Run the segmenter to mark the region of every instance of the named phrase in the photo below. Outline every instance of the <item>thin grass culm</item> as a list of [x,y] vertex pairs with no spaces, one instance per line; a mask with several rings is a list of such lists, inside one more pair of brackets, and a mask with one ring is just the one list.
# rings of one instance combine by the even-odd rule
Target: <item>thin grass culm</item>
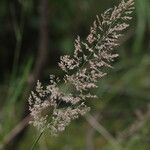
[[[97,82],[102,78],[107,75],[106,70],[108,68],[112,68],[111,64],[118,55],[117,53],[114,53],[114,49],[119,45],[119,39],[124,35],[121,33],[129,27],[128,21],[132,19],[131,14],[134,9],[134,0],[130,0],[126,1],[122,0],[119,5],[109,9],[99,16],[97,15],[95,21],[90,29],[90,33],[84,41],[78,36],[74,44],[74,52],[73,56],[67,55],[61,57],[58,65],[65,73],[63,79],[61,80],[53,75],[50,75],[50,80],[47,86],[43,86],[39,80],[36,87],[35,92],[32,91],[29,99],[29,107],[30,113],[33,119],[30,123],[32,123],[42,134],[45,129],[49,129],[50,133],[54,136],[65,130],[66,127],[70,124],[72,120],[84,115],[90,111],[90,106],[87,106],[87,102],[89,99],[96,98],[96,95],[92,94],[91,89],[97,88]],[[69,92],[63,92],[60,87],[60,83],[63,82],[67,87]]]

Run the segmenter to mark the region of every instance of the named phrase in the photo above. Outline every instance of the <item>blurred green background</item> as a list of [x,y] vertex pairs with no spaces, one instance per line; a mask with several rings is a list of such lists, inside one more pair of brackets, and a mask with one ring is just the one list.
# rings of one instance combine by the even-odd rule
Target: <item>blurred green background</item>
[[[57,64],[61,55],[73,53],[74,40],[79,34],[83,40],[88,35],[90,27],[96,15],[101,13],[106,9],[118,4],[121,0],[30,0],[0,0],[0,149],[23,150],[30,149],[38,133],[34,127],[28,126],[25,117],[28,113],[28,106],[27,102],[29,94],[38,78],[44,83],[47,83],[50,74],[55,74],[62,77],[64,73],[58,68]],[[43,135],[36,147],[37,150],[114,150],[118,149],[133,150],[150,150],[150,0],[135,0],[135,11],[133,15],[133,19],[130,23],[130,27],[125,34],[124,38],[120,40],[121,45],[116,51],[121,55],[114,63],[114,69],[108,71],[108,76],[102,79],[99,83],[99,88],[94,91],[99,97],[99,99],[90,101],[89,104],[92,108],[90,112],[98,123],[98,126],[93,128],[91,125],[91,118],[80,118],[72,122],[65,132],[55,138],[51,137],[48,132]]]

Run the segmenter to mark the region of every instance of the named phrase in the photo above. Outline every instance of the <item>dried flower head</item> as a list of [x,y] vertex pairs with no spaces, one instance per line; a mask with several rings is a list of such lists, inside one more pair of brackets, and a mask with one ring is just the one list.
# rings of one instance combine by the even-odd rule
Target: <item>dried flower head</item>
[[130,15],[134,8],[134,1],[130,0],[126,1],[122,0],[119,5],[105,11],[101,16],[102,17],[96,16],[96,20],[93,22],[93,26],[91,27],[90,32],[85,41],[81,41],[79,35],[75,41],[74,47],[75,47],[73,56],[67,55],[61,57],[60,60],[59,66],[65,73],[63,80],[66,85],[73,90],[69,94],[62,92],[59,86],[59,79],[54,76],[50,76],[50,83],[44,88],[40,82],[37,82],[36,91],[31,93],[29,99],[30,111],[33,118],[31,122],[35,126],[42,131],[47,128],[49,128],[52,135],[56,135],[60,132],[64,131],[66,126],[68,126],[71,121],[87,113],[90,109],[86,104],[86,100],[90,98],[96,98],[96,95],[91,94],[90,90],[97,87],[97,83],[99,79],[106,75],[106,72],[103,72],[104,68],[112,68],[110,62],[114,61],[114,59],[119,56],[113,52],[114,48],[119,45],[118,40],[122,35],[122,31],[123,31],[130,25],[126,22],[132,18]]

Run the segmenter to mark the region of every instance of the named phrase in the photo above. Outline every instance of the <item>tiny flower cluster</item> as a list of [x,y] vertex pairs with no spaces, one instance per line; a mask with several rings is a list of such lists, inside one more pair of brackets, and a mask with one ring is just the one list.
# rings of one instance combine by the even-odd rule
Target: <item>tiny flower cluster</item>
[[[113,52],[114,48],[119,45],[118,39],[122,36],[122,32],[130,25],[126,22],[132,18],[130,15],[134,8],[134,1],[130,0],[126,1],[122,0],[119,5],[105,11],[100,17],[96,15],[96,19],[93,23],[93,26],[91,27],[90,32],[85,41],[81,41],[79,35],[75,41],[74,47],[74,53],[72,57],[69,55],[61,56],[59,66],[65,73],[63,80],[65,84],[73,90],[69,94],[62,92],[59,86],[59,79],[52,76],[50,78],[50,82],[44,89],[42,85],[38,80],[35,92],[31,92],[29,99],[30,111],[33,118],[31,122],[35,126],[42,131],[47,128],[49,128],[52,135],[56,135],[60,132],[64,131],[65,127],[69,125],[71,121],[87,113],[90,109],[86,104],[86,99],[96,98],[96,95],[91,94],[90,90],[97,87],[98,80],[107,74],[103,68],[112,68],[110,62],[114,61],[114,59],[119,56]],[[62,106],[60,104],[63,102]]]

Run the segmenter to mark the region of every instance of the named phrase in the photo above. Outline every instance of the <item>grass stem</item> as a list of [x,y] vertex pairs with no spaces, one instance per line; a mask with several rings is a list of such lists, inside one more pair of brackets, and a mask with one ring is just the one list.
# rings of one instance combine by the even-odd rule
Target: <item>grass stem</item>
[[45,131],[42,131],[35,140],[31,148],[31,150],[34,150],[36,145],[40,139],[44,132]]

